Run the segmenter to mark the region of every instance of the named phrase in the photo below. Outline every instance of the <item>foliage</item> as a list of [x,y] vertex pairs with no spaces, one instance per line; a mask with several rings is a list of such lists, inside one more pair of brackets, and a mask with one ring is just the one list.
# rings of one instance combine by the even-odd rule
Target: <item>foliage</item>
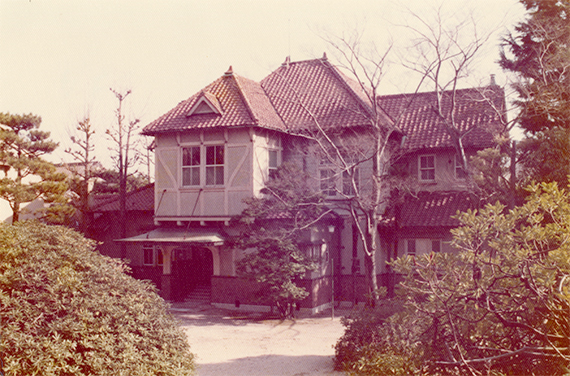
[[79,233],[64,227],[43,225],[32,220],[11,225],[0,225],[0,308],[1,328],[0,356],[3,362],[2,371],[5,376],[26,375],[182,375],[193,375],[194,365],[185,334],[180,330],[167,311],[167,306],[149,283],[136,280],[126,274],[127,268],[122,262],[95,253],[95,243],[82,237]]
[[526,133],[526,138],[521,145],[528,154],[523,163],[532,177],[537,181],[556,181],[560,184],[565,184],[567,176],[570,172],[569,136],[570,124],[570,79],[567,68],[570,64],[570,55],[568,47],[570,43],[570,2],[554,0],[520,0],[529,12],[529,18],[517,25],[514,33],[505,38],[503,44],[506,50],[502,53],[500,63],[506,69],[518,74],[518,82],[514,85],[519,98],[515,103],[521,110],[520,125]]
[[311,259],[300,249],[297,241],[301,233],[317,223],[325,212],[323,205],[324,199],[321,193],[314,192],[307,183],[307,175],[294,165],[286,163],[279,167],[262,191],[263,197],[246,199],[247,207],[237,220],[245,227],[236,243],[241,248],[247,250],[245,256],[237,264],[237,274],[262,284],[259,293],[259,298],[276,306],[282,317],[292,317],[294,313],[294,306],[309,295],[306,289],[299,286],[300,279],[309,271],[313,270],[315,266]]
[[410,333],[402,333],[402,327],[386,320],[402,309],[402,301],[398,299],[384,300],[374,308],[368,308],[353,311],[349,316],[341,318],[341,322],[346,328],[345,332],[335,346],[335,369],[353,373],[368,375],[412,375],[421,368],[413,354],[415,349],[414,345],[406,342],[403,338],[410,337]]
[[[435,253],[414,257],[409,256],[394,261],[394,269],[405,276],[398,294],[405,300],[404,309],[377,325],[369,325],[381,340],[379,345],[372,341],[373,347],[356,354],[348,364],[354,369],[359,362],[369,365],[386,354],[392,360],[395,352],[411,366],[423,365],[425,369],[416,368],[414,372],[426,372],[430,374],[466,374],[567,375],[570,361],[570,194],[553,184],[529,186],[529,197],[524,205],[506,213],[504,204],[488,205],[479,212],[469,211],[458,216],[463,226],[454,230],[453,245],[459,250],[454,253]],[[385,345],[382,338],[387,338]]]
[[58,145],[49,139],[50,133],[38,129],[41,123],[41,117],[32,114],[14,115],[7,113],[0,113],[0,124],[6,125],[8,129],[0,129],[0,163],[11,168],[0,181],[0,197],[8,201],[13,213],[12,221],[17,222],[20,216],[22,204],[41,198],[46,204],[51,204],[44,214],[47,220],[57,223],[64,223],[73,214],[73,208],[67,205],[67,199],[64,194],[67,190],[66,178],[65,174],[56,172],[55,166],[41,157],[54,151]]
[[513,206],[524,204],[524,198],[527,194],[521,187],[521,183],[527,181],[529,177],[523,176],[516,176],[516,170],[513,177],[512,164],[516,165],[516,159],[513,162],[513,157],[517,158],[516,147],[514,143],[509,146],[505,143],[499,144],[493,148],[489,148],[478,151],[470,160],[470,166],[472,169],[474,182],[477,184],[477,193],[482,203],[495,203],[498,201],[512,208]]

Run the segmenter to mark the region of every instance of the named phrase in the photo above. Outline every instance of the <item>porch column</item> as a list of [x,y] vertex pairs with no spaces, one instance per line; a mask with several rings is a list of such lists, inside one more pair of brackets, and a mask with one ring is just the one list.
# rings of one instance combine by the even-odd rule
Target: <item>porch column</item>
[[161,277],[161,286],[160,293],[162,297],[166,300],[170,300],[173,298],[172,283],[172,264],[173,252],[174,246],[166,246],[162,245],[163,263],[163,274]]

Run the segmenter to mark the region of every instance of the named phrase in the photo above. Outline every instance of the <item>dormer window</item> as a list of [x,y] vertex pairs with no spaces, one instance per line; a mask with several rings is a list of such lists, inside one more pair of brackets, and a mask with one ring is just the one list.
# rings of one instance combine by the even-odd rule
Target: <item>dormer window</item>
[[424,155],[419,157],[419,181],[435,181],[435,155]]
[[214,114],[221,115],[222,111],[221,106],[217,98],[212,93],[203,92],[200,98],[196,102],[187,114],[187,116],[207,114]]

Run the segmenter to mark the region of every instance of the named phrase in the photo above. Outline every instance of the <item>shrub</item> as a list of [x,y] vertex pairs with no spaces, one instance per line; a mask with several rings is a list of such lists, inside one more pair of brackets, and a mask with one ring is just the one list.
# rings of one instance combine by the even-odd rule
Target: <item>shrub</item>
[[347,328],[335,347],[335,369],[355,373],[369,375],[413,375],[420,367],[412,354],[414,350],[414,344],[408,340],[414,336],[409,333],[403,333],[403,327],[394,319],[403,308],[401,300],[384,300],[379,303],[375,309],[367,308],[353,311],[351,315],[341,319],[342,324]]
[[120,375],[128,376],[149,375],[190,375],[194,373],[194,362],[185,336],[168,312],[166,304],[157,294],[151,284],[136,280],[126,274],[127,267],[121,262],[102,256],[94,251],[95,244],[72,230],[58,226],[49,226],[34,222],[26,222],[13,225],[0,225],[0,301],[1,334],[0,353],[5,375]]

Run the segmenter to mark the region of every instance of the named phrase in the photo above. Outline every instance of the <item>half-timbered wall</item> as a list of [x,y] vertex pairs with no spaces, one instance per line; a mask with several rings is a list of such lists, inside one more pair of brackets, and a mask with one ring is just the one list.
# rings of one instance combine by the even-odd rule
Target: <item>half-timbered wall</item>
[[[197,130],[174,134],[156,136],[156,154],[155,217],[157,221],[178,221],[220,219],[229,220],[230,217],[241,213],[244,208],[244,199],[258,194],[268,177],[270,160],[281,164],[281,143],[279,134],[264,129],[240,128],[220,130]],[[213,149],[217,154],[216,165],[211,165]],[[270,159],[270,150],[273,154]]]

